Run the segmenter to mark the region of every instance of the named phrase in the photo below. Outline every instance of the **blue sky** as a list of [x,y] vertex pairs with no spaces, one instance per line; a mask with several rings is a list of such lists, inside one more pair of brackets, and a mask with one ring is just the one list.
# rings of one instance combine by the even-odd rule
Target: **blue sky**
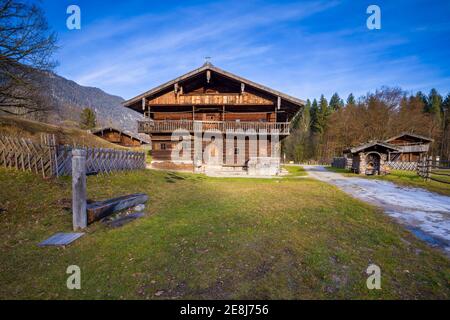
[[[94,86],[127,99],[202,65],[206,56],[212,57],[212,63],[219,67],[254,81],[303,99],[318,97],[323,93],[329,98],[335,91],[345,98],[352,91],[357,97],[382,86],[399,86],[410,92],[421,90],[427,92],[435,86],[443,95],[450,91],[450,1],[367,1],[361,0],[333,1],[159,1],[129,0],[125,1],[43,0],[42,5],[52,28],[58,32],[60,48],[56,55],[59,65],[56,72],[83,85]],[[67,30],[66,25],[66,8],[72,4],[80,5],[82,18],[81,30]],[[381,30],[369,30],[366,26],[366,9],[371,3],[381,7]]]

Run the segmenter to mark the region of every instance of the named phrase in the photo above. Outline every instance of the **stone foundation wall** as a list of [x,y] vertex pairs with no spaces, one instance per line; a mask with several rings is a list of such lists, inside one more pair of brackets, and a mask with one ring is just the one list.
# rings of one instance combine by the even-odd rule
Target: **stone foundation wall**
[[[368,155],[372,153],[373,155],[373,151],[368,153],[360,153],[359,156],[359,161],[357,167],[357,173],[362,175],[366,174],[366,172],[368,164]],[[376,154],[380,156],[379,166],[378,171],[374,174],[384,174],[388,173],[390,169],[388,165],[386,164],[387,158],[387,154]]]
[[248,164],[248,175],[257,176],[269,176],[278,175],[281,171],[280,162],[280,158],[266,157],[250,157]]

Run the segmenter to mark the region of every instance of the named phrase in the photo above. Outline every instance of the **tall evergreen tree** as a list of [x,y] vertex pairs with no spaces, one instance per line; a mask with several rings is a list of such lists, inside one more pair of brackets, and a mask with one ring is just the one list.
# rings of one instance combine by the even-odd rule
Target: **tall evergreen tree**
[[448,93],[442,104],[443,116],[443,130],[441,148],[440,153],[444,160],[450,160],[450,93]]
[[311,113],[310,115],[311,109],[311,102],[308,98],[305,106],[305,108],[304,106],[302,117],[299,125],[299,129],[303,132],[307,133],[310,129],[311,119]]
[[446,113],[450,112],[450,94],[449,92],[442,103],[442,110],[445,114]]
[[427,112],[428,110],[428,98],[423,92],[419,91],[416,94],[416,98],[420,99],[420,101],[422,101],[424,108],[424,112]]
[[84,108],[82,111],[80,118],[80,124],[82,129],[92,129],[96,127],[96,117],[95,113],[92,109],[88,108]]
[[318,119],[317,126],[317,132],[322,133],[323,133],[326,127],[328,118],[331,112],[330,111],[327,100],[324,96],[323,94],[322,94],[319,101]]
[[331,98],[329,103],[329,107],[332,111],[336,111],[340,109],[342,106],[342,101],[339,96],[338,93],[334,93]]
[[348,97],[346,102],[347,106],[350,105],[354,106],[356,103],[354,96],[351,92]]
[[311,131],[315,133],[318,132],[318,125],[319,119],[318,121],[319,113],[319,109],[318,104],[316,99],[314,99],[311,105],[310,113],[311,121]]
[[440,121],[442,117],[441,118],[442,108],[442,96],[438,93],[436,89],[432,88],[428,97],[428,101],[427,112],[433,114],[433,115],[437,121]]

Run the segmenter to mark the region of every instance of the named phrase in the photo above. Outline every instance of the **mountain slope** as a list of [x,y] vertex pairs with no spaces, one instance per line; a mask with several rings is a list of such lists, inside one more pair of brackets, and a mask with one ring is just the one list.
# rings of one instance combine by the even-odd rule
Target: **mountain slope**
[[56,123],[69,120],[79,122],[82,109],[88,107],[95,111],[97,119],[97,126],[112,126],[124,130],[128,130],[132,132],[137,132],[137,120],[142,118],[142,115],[121,105],[124,99],[118,96],[111,95],[97,88],[82,86],[73,81],[64,78],[53,73],[48,73],[43,76],[42,80],[49,89],[51,102],[56,106],[56,112],[53,112],[50,118],[51,122]]

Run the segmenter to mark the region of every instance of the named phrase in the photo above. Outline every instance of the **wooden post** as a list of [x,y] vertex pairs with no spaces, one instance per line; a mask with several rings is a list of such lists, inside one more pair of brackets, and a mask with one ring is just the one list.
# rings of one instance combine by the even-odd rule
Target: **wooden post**
[[73,229],[75,230],[82,229],[86,228],[87,224],[86,199],[86,151],[82,149],[73,149],[72,152],[72,201],[73,223]]
[[429,181],[431,173],[432,167],[432,158],[433,157],[429,156],[427,161],[426,174],[426,181]]

